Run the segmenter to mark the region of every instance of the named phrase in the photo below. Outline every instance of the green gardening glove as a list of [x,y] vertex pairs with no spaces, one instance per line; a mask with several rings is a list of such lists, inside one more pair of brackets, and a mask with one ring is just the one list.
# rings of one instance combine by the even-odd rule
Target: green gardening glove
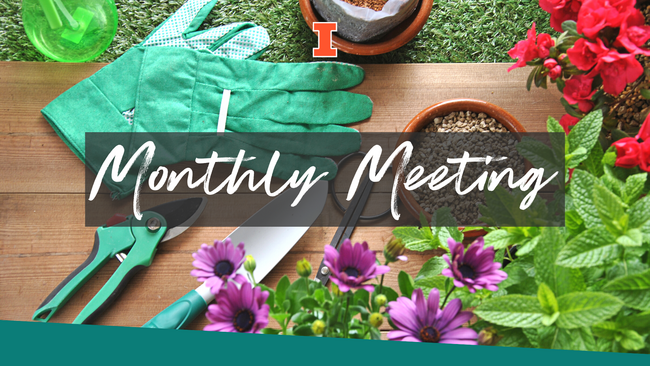
[[[44,116],[63,140],[85,164],[85,132],[134,132],[134,127],[132,123],[138,85],[143,67],[143,53],[130,48],[123,56],[73,87],[54,100],[41,111]],[[137,48],[147,48],[170,47],[203,50],[216,56],[238,58],[257,58],[269,44],[268,35],[264,29],[251,23],[236,23],[201,31],[197,31],[218,0],[189,0],[169,18],[155,29]],[[115,191],[120,191],[115,187],[108,187]]]

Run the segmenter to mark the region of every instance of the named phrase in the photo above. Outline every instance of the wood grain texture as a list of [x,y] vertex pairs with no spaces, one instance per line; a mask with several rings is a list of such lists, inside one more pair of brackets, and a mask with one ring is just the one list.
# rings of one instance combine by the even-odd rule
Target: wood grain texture
[[[40,114],[40,109],[68,88],[97,71],[103,64],[81,64],[0,62],[0,319],[28,321],[41,302],[58,283],[83,261],[90,251],[95,228],[84,226],[84,166],[58,137]],[[526,70],[519,69],[507,74],[508,64],[417,64],[413,65],[364,65],[366,80],[352,91],[369,95],[374,103],[373,117],[353,126],[364,132],[399,132],[419,112],[435,102],[458,97],[476,98],[498,105],[511,113],[531,132],[545,132],[545,120],[550,115],[559,118],[563,113],[558,91],[525,90]],[[98,319],[97,324],[139,326],[198,284],[189,274],[192,268],[190,255],[203,243],[224,238],[234,227],[193,227],[177,238],[162,244],[152,266],[139,273],[112,307]],[[312,227],[263,282],[273,287],[284,273],[295,279],[295,262],[304,257],[316,267],[322,258],[323,246],[329,243],[336,227]],[[56,322],[71,322],[117,267],[117,261],[112,261],[91,279],[51,321]],[[353,241],[368,241],[371,249],[380,251],[391,235],[392,227],[369,228],[360,226],[353,234]],[[395,264],[386,281],[389,286],[397,287],[395,278],[401,269],[415,275],[423,262],[439,252],[409,253],[409,262]],[[191,325],[190,329],[201,329],[207,321],[200,317]]]

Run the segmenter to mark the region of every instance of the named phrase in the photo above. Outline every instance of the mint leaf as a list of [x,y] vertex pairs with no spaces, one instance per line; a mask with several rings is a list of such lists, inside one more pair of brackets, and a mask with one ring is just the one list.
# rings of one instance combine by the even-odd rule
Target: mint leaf
[[[558,303],[555,296],[552,291],[545,283],[540,283],[538,290],[538,299],[542,308],[546,314],[550,315],[554,314],[558,312]],[[543,324],[549,326],[553,323],[549,324]]]
[[616,322],[617,327],[621,329],[627,329],[634,330],[639,332],[646,333],[650,331],[650,311],[645,311],[645,312],[634,315],[622,317],[622,319]]
[[495,250],[499,250],[521,242],[525,238],[522,234],[508,231],[504,229],[500,229],[491,232],[484,236],[485,247],[493,246]]
[[548,178],[549,177],[556,172],[560,172],[560,176],[564,170],[564,165],[563,167],[564,156],[560,159],[556,157],[552,149],[544,143],[536,140],[528,136],[524,136],[521,141],[517,144],[516,149],[524,158],[528,159],[535,168],[544,168],[544,177]]
[[570,184],[571,195],[575,208],[583,219],[587,228],[591,228],[603,224],[597,209],[594,203],[594,197],[593,193],[595,185],[599,185],[598,180],[592,175],[584,171],[578,169],[574,171],[572,180]]
[[550,116],[549,116],[547,120],[547,131],[551,133],[554,132],[560,133],[564,134],[565,132],[563,128],[556,119]]
[[432,257],[423,264],[415,279],[417,281],[423,279],[440,275],[443,269],[447,268],[448,266],[445,260],[441,257]]
[[530,268],[530,265],[520,261],[516,260],[503,269],[508,275],[508,276],[504,281],[499,284],[499,289],[505,289],[509,287],[520,283],[530,278],[526,270]]
[[561,266],[573,268],[590,267],[610,262],[618,258],[622,255],[622,247],[616,243],[612,234],[603,226],[599,226],[587,230],[570,241],[558,254],[556,263]]
[[571,130],[568,136],[569,145],[572,149],[576,149],[582,146],[586,151],[590,151],[596,143],[602,127],[602,119],[603,121],[602,111],[597,110],[590,113],[579,121]]
[[626,204],[631,204],[637,201],[643,191],[647,178],[648,173],[641,173],[639,174],[630,175],[626,180],[623,192],[623,199]]
[[552,348],[557,349],[588,351],[594,351],[596,347],[596,341],[591,331],[587,326],[575,329],[558,329],[557,336]]
[[398,276],[398,283],[400,291],[403,294],[401,295],[411,299],[411,295],[414,289],[414,281],[412,277],[407,273],[401,270]]
[[645,311],[646,310],[650,310],[650,270],[643,271],[644,272],[619,278],[609,283],[602,288],[602,291],[609,292],[623,301],[626,306]]
[[526,255],[533,251],[539,242],[540,240],[540,236],[536,236],[531,239],[526,239],[522,241],[518,247],[517,254],[518,258]]
[[445,280],[448,278],[444,276],[435,276],[423,278],[416,280],[414,284],[414,288],[421,288],[426,297],[433,288],[437,288],[440,292],[440,293],[444,293],[445,285]]
[[589,326],[606,320],[615,315],[623,306],[623,302],[614,296],[605,293],[597,292],[576,292],[557,297],[560,315],[557,320],[557,327],[571,329]]
[[532,296],[518,295],[508,295],[486,300],[479,306],[475,309],[474,313],[481,318],[487,321],[498,325],[522,328],[535,328],[541,326],[541,321],[544,313],[537,298]]
[[434,238],[430,233],[430,228],[428,234],[426,229],[422,230],[416,227],[398,227],[393,230],[393,235],[397,238],[402,240],[407,249],[415,251],[424,251],[439,248],[439,243],[438,238]]
[[589,153],[584,147],[580,147],[565,156],[565,164],[567,168],[575,168],[588,157]]
[[624,203],[614,194],[604,187],[600,186],[594,186],[594,203],[601,219],[610,232],[614,234],[621,234],[626,228],[619,222],[625,212]]
[[586,160],[584,162],[585,166],[589,172],[591,172],[594,176],[599,177],[604,174],[603,167],[603,161],[604,153],[600,144],[595,144]]
[[627,231],[625,235],[619,236],[616,240],[617,243],[625,247],[639,247],[642,245],[643,237],[641,230],[637,229],[632,229]]
[[501,332],[498,333],[503,337],[495,346],[508,347],[533,348],[531,344],[521,329],[517,328]]
[[628,228],[639,228],[644,236],[643,242],[650,242],[650,196],[646,196],[631,206],[627,213],[629,215]]
[[640,336],[636,331],[630,330],[621,330],[622,337],[619,342],[624,349],[635,351],[640,350],[646,347],[645,346],[644,337]]
[[539,242],[536,247],[533,258],[535,265],[535,280],[538,286],[543,283],[549,286],[553,293],[559,296],[575,291],[579,291],[585,288],[584,280],[579,270],[577,269],[566,268],[557,264],[556,263],[565,245],[564,237],[560,232],[558,228],[542,228],[542,232],[539,238]]

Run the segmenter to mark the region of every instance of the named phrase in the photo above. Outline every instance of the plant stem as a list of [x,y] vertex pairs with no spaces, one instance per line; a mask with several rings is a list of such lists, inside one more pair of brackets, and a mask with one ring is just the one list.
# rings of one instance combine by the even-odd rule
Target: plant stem
[[441,307],[442,310],[445,306],[449,297],[451,294],[456,288],[455,285],[447,294],[445,298]]
[[[379,287],[378,294],[382,294],[383,287],[383,283],[385,274],[382,274]],[[385,261],[384,265],[388,265],[388,260]]]
[[353,291],[349,291],[347,295],[346,305],[346,309],[343,315],[344,333],[344,338],[348,338],[349,337],[348,324],[347,316],[348,316],[350,302],[350,298]]

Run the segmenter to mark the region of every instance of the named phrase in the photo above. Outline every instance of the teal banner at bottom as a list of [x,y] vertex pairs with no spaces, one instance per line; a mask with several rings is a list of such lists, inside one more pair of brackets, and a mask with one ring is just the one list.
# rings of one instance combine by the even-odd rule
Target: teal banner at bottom
[[538,349],[434,344],[401,342],[264,335],[239,334],[181,330],[170,330],[28,322],[0,321],[0,345],[2,365],[133,365],[170,365],[174,363],[185,365],[197,364],[224,365],[251,364],[269,365],[278,364],[308,366],[318,365],[343,366],[357,363],[367,365],[402,365],[406,363],[434,365],[477,365],[481,366],[519,364],[529,366],[540,365],[551,366],[572,365],[610,365],[614,364],[643,365],[650,364],[650,355],[577,351],[545,350]]

